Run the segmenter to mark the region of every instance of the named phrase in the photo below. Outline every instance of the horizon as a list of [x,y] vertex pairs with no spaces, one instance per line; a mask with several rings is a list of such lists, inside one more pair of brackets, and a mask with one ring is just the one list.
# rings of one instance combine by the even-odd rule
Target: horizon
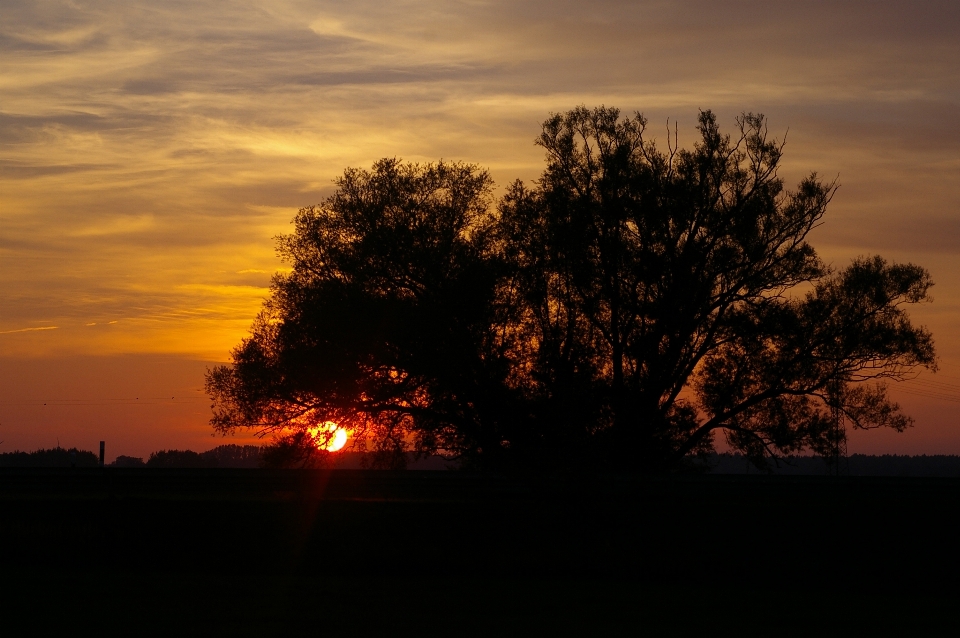
[[604,104],[647,115],[651,135],[664,145],[668,117],[683,147],[694,141],[697,109],[713,109],[728,134],[741,110],[766,114],[773,136],[786,139],[783,176],[789,189],[811,170],[842,185],[810,240],[826,262],[842,268],[857,256],[875,254],[931,270],[935,302],[909,309],[913,320],[933,331],[942,371],[892,386],[892,394],[917,422],[909,431],[849,432],[849,454],[960,454],[960,339],[959,147],[960,50],[955,41],[960,8],[948,2],[903,3],[890,1],[808,4],[739,2],[535,4],[336,4],[274,3],[270,8],[202,3],[5,4],[0,10],[4,101],[0,108],[0,287],[0,452],[62,446],[92,449],[105,439],[108,460],[163,449],[206,449],[225,444],[259,444],[251,434],[214,438],[202,373],[227,359],[246,334],[268,291],[270,275],[287,267],[274,255],[274,236],[290,232],[297,209],[321,202],[346,167],[366,168],[383,156],[415,161],[460,160],[489,168],[500,194],[513,179],[535,180],[543,168],[543,151],[532,143],[549,113]]

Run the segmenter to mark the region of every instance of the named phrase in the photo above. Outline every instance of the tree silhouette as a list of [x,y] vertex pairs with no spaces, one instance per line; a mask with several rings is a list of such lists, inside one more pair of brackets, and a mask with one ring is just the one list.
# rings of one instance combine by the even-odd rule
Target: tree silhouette
[[[378,465],[400,466],[408,444],[421,451],[441,448],[461,455],[499,444],[494,429],[508,390],[509,367],[501,345],[505,322],[495,301],[500,272],[489,174],[472,165],[444,163],[421,166],[384,159],[369,172],[350,168],[338,182],[338,191],[320,206],[299,210],[294,234],[280,238],[279,253],[293,265],[293,273],[275,278],[272,297],[254,324],[253,333],[234,353],[234,367],[219,367],[208,373],[208,389],[217,402],[213,426],[224,433],[240,425],[306,431],[332,421],[353,430],[356,441],[371,442]],[[331,433],[323,429],[311,436],[284,439],[286,449],[299,440],[324,444]]]
[[[547,169],[535,190],[514,183],[500,209],[523,278],[531,339],[539,344],[536,386],[548,396],[565,396],[570,403],[592,394],[598,433],[609,453],[648,469],[673,466],[689,453],[710,450],[714,432],[723,428],[730,443],[758,459],[766,452],[781,453],[808,447],[821,451],[830,445],[831,406],[839,407],[857,428],[888,425],[901,430],[908,422],[886,398],[883,385],[851,388],[851,383],[898,377],[914,366],[935,363],[930,333],[913,327],[899,306],[924,300],[931,282],[923,268],[887,265],[879,258],[858,260],[844,273],[830,272],[805,239],[819,222],[836,188],[812,175],[802,181],[795,192],[786,192],[777,173],[783,144],[769,138],[764,117],[750,114],[737,118],[738,138],[721,135],[712,112],[700,114],[700,139],[691,152],[669,145],[665,153],[644,138],[647,122],[640,116],[620,120],[618,110],[581,108],[548,119],[537,142],[547,150]],[[552,416],[560,420],[564,413],[583,418],[576,410],[563,409]],[[805,285],[814,289],[799,299],[793,291]]]
[[578,109],[548,118],[537,141],[547,152],[547,168],[533,188],[516,181],[494,208],[488,173],[465,164],[412,165],[383,159],[369,172],[350,168],[324,204],[299,211],[294,234],[280,238],[280,252],[294,270],[275,279],[272,294],[248,338],[233,353],[233,364],[209,371],[206,387],[215,400],[213,426],[224,433],[244,426],[299,436],[308,446],[329,435],[328,420],[354,430],[357,440],[373,446],[379,465],[399,465],[405,449],[446,452],[479,467],[552,466],[599,463],[645,471],[669,471],[691,455],[711,451],[717,431],[754,460],[809,448],[824,454],[834,443],[838,413],[855,427],[907,427],[910,422],[886,396],[885,379],[901,379],[917,366],[936,366],[931,334],[911,324],[902,306],[928,300],[929,275],[918,266],[889,264],[878,257],[858,259],[843,272],[828,268],[805,239],[822,217],[837,186],[810,175],[791,193],[777,175],[783,144],[769,137],[763,116],[746,114],[737,119],[737,138],[721,134],[712,112],[701,113],[695,148],[682,151],[670,137],[665,151],[647,139],[644,117],[622,118],[615,108]]

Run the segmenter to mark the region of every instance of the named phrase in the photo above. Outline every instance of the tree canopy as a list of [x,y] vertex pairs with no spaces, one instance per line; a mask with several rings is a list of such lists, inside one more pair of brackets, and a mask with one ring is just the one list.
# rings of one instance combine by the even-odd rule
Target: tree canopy
[[496,199],[490,174],[476,165],[445,162],[421,165],[384,158],[369,170],[349,169],[337,181],[337,191],[320,205],[299,210],[293,233],[278,239],[278,251],[293,270],[274,279],[272,292],[248,337],[233,351],[233,363],[209,371],[206,386],[214,401],[213,427],[224,433],[244,426],[275,434],[289,447],[329,436],[329,421],[349,429],[379,465],[400,466],[407,451],[444,453],[478,468],[602,466],[648,472],[666,471],[712,449],[717,435],[755,460],[810,449],[825,455],[838,441],[838,418],[855,428],[891,427],[900,431],[912,423],[888,397],[885,381],[903,379],[918,367],[936,368],[931,333],[911,323],[904,306],[929,300],[930,277],[922,267],[863,256],[841,271],[825,265],[808,241],[838,186],[811,174],[790,192],[777,174],[784,144],[770,137],[763,115],[742,114],[733,137],[722,134],[711,111],[701,113],[695,147],[682,150],[668,137],[666,150],[646,138],[647,122],[641,115],[622,117],[616,108],[579,108],[547,119],[536,142],[546,151],[546,168],[536,184],[513,183]]

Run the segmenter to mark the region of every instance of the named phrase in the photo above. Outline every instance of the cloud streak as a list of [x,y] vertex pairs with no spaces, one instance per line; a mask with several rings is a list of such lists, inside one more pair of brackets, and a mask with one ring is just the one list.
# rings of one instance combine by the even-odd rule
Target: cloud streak
[[46,326],[42,327],[36,327],[16,329],[12,330],[0,331],[0,334],[7,334],[20,333],[40,331],[54,330],[59,328],[56,326]]

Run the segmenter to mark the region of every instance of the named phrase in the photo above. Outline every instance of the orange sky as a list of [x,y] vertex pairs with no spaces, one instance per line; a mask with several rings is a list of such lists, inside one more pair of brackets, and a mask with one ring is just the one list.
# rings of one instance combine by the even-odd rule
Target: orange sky
[[486,165],[500,185],[537,176],[544,163],[532,141],[549,112],[602,104],[644,112],[658,132],[668,118],[679,123],[680,143],[693,143],[697,108],[712,108],[729,131],[740,110],[763,111],[778,137],[789,128],[784,174],[790,184],[812,169],[843,184],[813,241],[826,259],[841,267],[855,256],[875,253],[924,265],[933,272],[935,303],[915,310],[914,318],[934,330],[943,369],[896,390],[918,425],[906,434],[870,433],[851,436],[851,452],[960,453],[960,51],[960,6],[955,2],[566,2],[400,1],[302,2],[105,2],[6,2],[0,9],[0,451],[64,445],[95,449],[100,438],[108,441],[108,458],[174,447],[202,450],[227,441],[211,438],[201,375],[243,337],[278,267],[271,237],[286,232],[296,208],[316,203],[331,191],[332,180],[347,166],[367,167],[384,155],[413,160],[458,159]]

